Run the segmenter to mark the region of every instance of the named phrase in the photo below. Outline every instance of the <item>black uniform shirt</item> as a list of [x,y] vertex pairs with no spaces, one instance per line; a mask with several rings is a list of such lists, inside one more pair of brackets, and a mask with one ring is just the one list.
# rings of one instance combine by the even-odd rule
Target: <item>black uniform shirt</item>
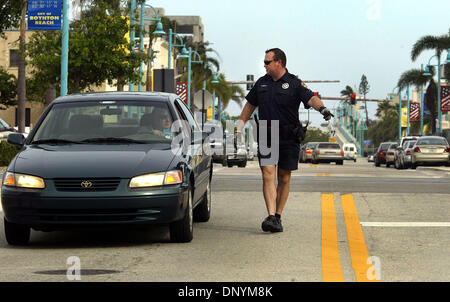
[[268,126],[270,126],[272,120],[278,120],[280,126],[291,125],[295,125],[299,123],[299,113],[300,101],[304,104],[305,109],[309,109],[308,102],[315,94],[303,84],[300,79],[286,71],[282,78],[276,81],[268,74],[258,79],[254,86],[246,97],[247,101],[252,105],[258,107],[259,120],[268,120]]

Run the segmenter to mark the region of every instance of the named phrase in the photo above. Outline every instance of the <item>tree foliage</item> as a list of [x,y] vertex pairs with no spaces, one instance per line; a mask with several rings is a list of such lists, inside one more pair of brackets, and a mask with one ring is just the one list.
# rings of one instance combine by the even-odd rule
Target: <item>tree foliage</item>
[[324,132],[319,129],[312,128],[314,129],[309,129],[307,130],[305,138],[302,144],[305,144],[311,142],[329,142],[331,137],[329,133]]
[[0,110],[5,110],[9,106],[13,106],[17,104],[17,79],[14,75],[10,74],[4,69],[0,66]]
[[[137,84],[138,78],[137,68],[144,58],[141,54],[129,51],[130,46],[126,38],[129,28],[127,20],[121,14],[118,5],[120,1],[103,0],[92,2],[87,11],[82,12],[80,20],[74,21],[70,27],[74,29],[70,32],[69,51],[69,68],[68,83],[69,93],[74,93],[90,89],[94,85],[101,86],[106,80],[110,85],[115,80],[120,79],[121,83],[126,83],[130,80]],[[51,83],[55,86],[59,85],[61,54],[61,32],[35,32],[31,38],[28,48],[28,53],[30,61],[34,68],[33,75],[35,80],[44,83]],[[44,89],[48,86],[43,84]]]
[[11,28],[18,28],[21,15],[21,1],[17,0],[0,0],[0,38],[4,38],[4,30]]
[[375,123],[369,125],[368,130],[366,136],[371,142],[374,146],[378,146],[381,143],[387,141],[395,141],[398,137],[398,130],[399,114],[396,106],[387,101],[378,104],[376,116],[380,119]]

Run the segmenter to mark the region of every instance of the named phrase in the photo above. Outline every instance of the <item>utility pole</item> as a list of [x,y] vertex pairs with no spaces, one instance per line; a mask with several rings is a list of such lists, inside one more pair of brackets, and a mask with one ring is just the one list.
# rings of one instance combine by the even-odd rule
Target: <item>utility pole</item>
[[19,48],[20,50],[18,66],[18,95],[17,118],[18,130],[21,134],[25,132],[26,104],[26,73],[25,56],[26,44],[25,40],[26,26],[26,15],[28,7],[28,0],[22,0],[20,27]]

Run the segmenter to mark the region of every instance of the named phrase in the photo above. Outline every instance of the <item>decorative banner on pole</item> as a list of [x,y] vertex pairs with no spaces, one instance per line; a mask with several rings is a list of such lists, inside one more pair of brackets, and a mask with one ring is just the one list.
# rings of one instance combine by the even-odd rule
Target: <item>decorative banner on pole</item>
[[182,100],[186,105],[187,103],[187,86],[188,86],[186,82],[176,83],[176,93]]
[[28,9],[28,30],[61,30],[62,8],[61,6],[62,0],[29,0]]
[[408,117],[408,108],[404,108],[403,106],[402,110],[401,125],[402,128],[406,128],[408,125],[407,121]]
[[410,123],[420,122],[420,103],[411,103],[410,106]]
[[449,112],[450,110],[450,87],[448,86],[441,86],[441,111],[444,112]]

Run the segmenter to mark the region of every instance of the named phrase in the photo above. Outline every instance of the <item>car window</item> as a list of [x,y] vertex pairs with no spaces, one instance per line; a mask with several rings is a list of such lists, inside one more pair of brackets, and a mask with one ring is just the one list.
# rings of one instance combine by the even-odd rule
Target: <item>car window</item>
[[448,145],[447,141],[443,138],[429,138],[427,139],[419,140],[417,141],[417,145],[441,145],[446,146]]
[[398,146],[398,144],[392,144],[389,146],[389,150],[396,149]]
[[416,141],[409,141],[407,148],[412,148],[416,143]]
[[340,149],[340,146],[338,144],[328,143],[322,143],[318,145],[318,148],[323,149]]
[[149,143],[162,143],[171,142],[173,137],[171,132],[171,128],[173,121],[173,117],[169,109],[168,104],[159,102],[125,101],[93,101],[87,102],[61,103],[53,105],[34,135],[33,141],[52,139],[68,140],[80,142],[80,141],[104,138],[112,139],[122,139],[137,140]]
[[200,130],[198,125],[193,116],[191,112],[187,107],[185,103],[177,99],[175,102],[175,103],[183,112],[187,120],[191,127],[194,131],[198,131]]

